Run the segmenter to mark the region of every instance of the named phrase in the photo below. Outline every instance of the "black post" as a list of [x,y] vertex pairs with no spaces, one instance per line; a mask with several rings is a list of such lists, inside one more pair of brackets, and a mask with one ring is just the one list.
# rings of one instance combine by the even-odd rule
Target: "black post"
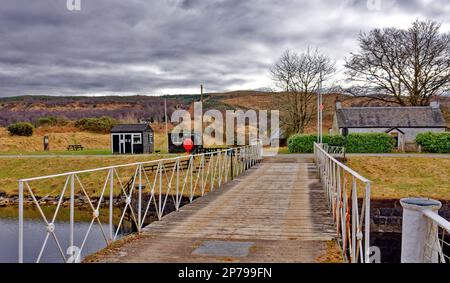
[[233,162],[234,150],[233,148],[230,152],[231,156],[231,167],[230,165],[231,169],[231,180],[235,179],[234,178]]
[[44,151],[49,151],[50,147],[49,149],[49,138],[48,136],[44,136]]
[[348,144],[348,137],[349,133],[348,128],[343,128],[343,135],[345,139],[344,144],[344,151],[343,162],[345,165],[346,159],[346,155]]

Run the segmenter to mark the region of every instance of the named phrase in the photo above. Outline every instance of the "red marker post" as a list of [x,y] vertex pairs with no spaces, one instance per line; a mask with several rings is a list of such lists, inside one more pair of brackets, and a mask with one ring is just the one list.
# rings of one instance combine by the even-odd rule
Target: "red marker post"
[[194,144],[192,140],[193,139],[188,138],[183,141],[183,146],[187,153],[190,154],[190,153],[193,149],[194,148]]

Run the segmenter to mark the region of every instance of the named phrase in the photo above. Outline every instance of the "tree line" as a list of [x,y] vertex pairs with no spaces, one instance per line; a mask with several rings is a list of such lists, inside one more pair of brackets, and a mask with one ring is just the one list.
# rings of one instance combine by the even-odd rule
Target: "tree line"
[[314,102],[319,91],[325,92],[329,91],[338,92],[404,106],[428,106],[432,99],[449,93],[450,89],[450,33],[440,33],[441,23],[429,20],[416,20],[408,29],[390,28],[374,29],[366,33],[361,32],[358,37],[359,51],[351,54],[345,60],[345,73],[347,87],[333,85],[332,80],[336,73],[335,63],[326,55],[315,49],[308,48],[305,52],[299,53],[289,50],[285,51],[281,57],[271,69],[272,78],[279,92],[275,93],[275,100],[282,114],[281,122],[288,133],[304,133],[306,127],[311,121],[317,109]]

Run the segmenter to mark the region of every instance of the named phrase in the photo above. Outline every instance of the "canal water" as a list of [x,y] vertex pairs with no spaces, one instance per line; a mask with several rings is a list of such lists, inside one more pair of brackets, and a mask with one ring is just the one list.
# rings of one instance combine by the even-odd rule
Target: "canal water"
[[[13,263],[18,261],[18,211],[17,207],[0,208],[0,263]],[[24,262],[36,262],[44,242],[47,232],[45,223],[36,208],[26,208],[24,212]],[[65,254],[66,258],[69,258],[68,252],[69,244],[69,209],[61,207],[55,222],[55,233],[62,250]],[[84,208],[76,208],[75,213],[74,238],[74,246],[80,247],[89,228],[92,218],[92,210]],[[93,225],[82,251],[80,255],[81,259],[106,247],[106,243],[100,225],[96,221]],[[54,238],[51,235],[48,240],[42,256],[41,262],[46,263],[62,263],[63,259]],[[125,217],[125,223],[121,227],[118,234],[118,239],[133,232],[132,225]],[[109,221],[108,212],[101,210],[100,217],[105,234],[109,237]],[[114,211],[113,223],[114,221],[114,230],[116,230],[123,210],[117,207]],[[56,207],[43,207],[44,213],[48,219],[52,219],[53,213]]]

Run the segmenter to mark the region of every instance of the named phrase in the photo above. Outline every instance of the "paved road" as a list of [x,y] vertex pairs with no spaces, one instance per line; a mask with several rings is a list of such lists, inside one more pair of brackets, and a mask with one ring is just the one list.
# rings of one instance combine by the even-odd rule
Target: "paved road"
[[304,158],[286,155],[266,159],[263,163],[250,170],[234,181],[229,183],[220,190],[212,193],[184,207],[178,212],[170,214],[160,222],[155,222],[146,228],[140,237],[119,247],[91,257],[89,261],[98,262],[155,262],[160,263],[175,262],[315,262],[327,253],[327,247],[335,236],[331,215],[328,211],[325,195],[318,180],[315,165]]

